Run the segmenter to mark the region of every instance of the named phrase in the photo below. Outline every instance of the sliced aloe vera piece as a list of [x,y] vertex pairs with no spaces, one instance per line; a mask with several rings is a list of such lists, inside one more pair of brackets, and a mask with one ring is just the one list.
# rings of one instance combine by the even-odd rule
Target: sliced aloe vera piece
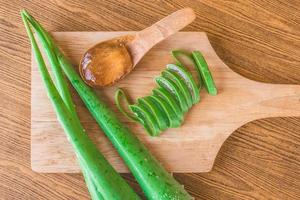
[[199,91],[202,87],[202,79],[199,67],[197,66],[195,61],[191,53],[181,50],[173,50],[171,53],[176,62],[176,64],[184,68],[185,68],[184,64],[183,63],[179,58],[180,55],[185,57],[189,59],[193,64],[193,65],[197,72],[198,81],[198,85]]
[[122,113],[128,118],[134,121],[138,121],[137,117],[131,113],[127,112],[123,107],[120,101],[122,97],[122,100],[123,98],[125,102],[127,107],[132,104],[129,99],[127,95],[125,93],[123,89],[119,88],[118,88],[115,93],[115,97],[114,95],[116,105],[117,107],[120,111]]
[[152,134],[152,136],[155,136],[159,134],[159,129],[158,122],[157,122],[155,117],[149,109],[144,103],[141,103],[140,99],[141,98],[137,99],[138,104],[135,105],[138,105],[144,112],[144,114],[148,116],[150,124],[151,124],[152,127],[153,125],[153,130],[154,130]]
[[167,77],[162,77],[160,76],[155,78],[156,83],[161,87],[162,87],[168,90],[171,94],[175,96],[179,103],[182,111],[184,113],[188,110],[188,106],[185,98],[183,94],[176,84],[175,85],[174,81]]
[[151,96],[153,99],[160,107],[165,113],[166,117],[167,115],[168,123],[168,127],[173,127],[171,128],[179,127],[181,125],[183,117],[181,116],[183,115],[181,112],[180,116],[176,115],[176,114],[170,105],[166,102],[164,98],[158,95],[154,94]]
[[159,88],[155,88],[152,92],[154,96],[155,95],[162,97],[165,103],[167,103],[172,110],[175,114],[177,118],[180,123],[183,121],[183,113],[180,107],[179,102],[175,99],[174,95],[172,95],[169,91],[162,87],[157,87]]
[[151,96],[145,96],[147,97],[139,98],[138,101],[139,105],[143,104],[152,115],[153,116],[154,116],[156,123],[157,124],[159,129],[161,130],[165,130],[167,127],[167,121],[165,113],[160,108],[153,100]]
[[167,67],[167,69],[175,72],[182,77],[182,78],[185,82],[189,89],[192,95],[193,99],[193,104],[195,104],[199,102],[200,100],[200,92],[199,88],[198,88],[196,83],[192,76],[192,75],[186,68],[179,65],[172,64],[168,64]]
[[214,95],[218,94],[217,93],[217,89],[216,87],[210,71],[206,62],[202,54],[198,51],[194,51],[193,50],[192,55],[194,59],[196,64],[200,70],[200,73],[205,86],[209,94]]
[[158,130],[156,126],[153,124],[155,123],[153,119],[149,113],[146,109],[140,106],[136,105],[129,105],[129,109],[130,108],[132,112],[136,114],[137,118],[142,125],[143,125],[146,130],[151,136],[155,136],[157,134]]
[[183,94],[186,100],[187,104],[189,108],[192,107],[193,103],[193,99],[189,89],[185,82],[176,72],[167,69],[163,71],[162,74],[163,77],[167,77],[173,80],[176,85],[180,90]]

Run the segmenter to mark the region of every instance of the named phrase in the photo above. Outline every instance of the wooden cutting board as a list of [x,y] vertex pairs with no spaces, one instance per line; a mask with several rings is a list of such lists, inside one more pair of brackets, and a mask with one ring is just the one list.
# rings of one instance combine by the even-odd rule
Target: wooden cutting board
[[[262,118],[284,116],[300,116],[300,85],[269,84],[252,81],[234,72],[220,60],[211,46],[205,33],[197,32],[179,32],[156,46],[145,56],[131,74],[114,86],[96,91],[103,97],[124,123],[128,125],[139,138],[168,170],[174,172],[206,172],[211,170],[216,156],[221,146],[234,130],[248,122]],[[153,79],[164,69],[166,64],[174,62],[169,54],[172,49],[199,50],[203,53],[211,70],[219,92],[218,96],[209,96],[205,91],[201,91],[202,99],[200,103],[194,106],[186,116],[183,127],[166,130],[160,137],[155,138],[148,136],[140,125],[127,119],[117,110],[113,100],[114,91],[116,87],[124,87],[133,98],[148,95],[155,86]],[[80,170],[70,144],[67,140],[48,99],[36,64],[33,59],[32,68],[31,124],[31,163],[33,171],[56,173],[60,172],[69,173],[79,172]],[[57,32],[52,34],[76,68],[82,54],[87,48],[100,41],[125,34],[130,32]],[[74,98],[81,121],[91,139],[96,143],[100,150],[114,167],[120,172],[128,172],[128,170],[108,140],[104,135],[75,92],[73,90]]]

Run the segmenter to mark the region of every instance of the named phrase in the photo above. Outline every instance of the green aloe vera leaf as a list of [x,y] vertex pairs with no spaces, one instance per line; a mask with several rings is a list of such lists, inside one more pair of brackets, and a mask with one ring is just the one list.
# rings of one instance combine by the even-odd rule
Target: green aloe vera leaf
[[[60,122],[64,129],[74,149],[76,154],[79,158],[80,164],[84,169],[88,178],[92,178],[92,181],[86,179],[87,183],[89,183],[92,188],[94,183],[97,188],[97,195],[91,197],[98,197],[98,199],[102,199],[102,195],[107,198],[124,199],[124,197],[119,198],[125,194],[128,194],[135,199],[139,199],[139,198],[122,178],[111,166],[93,144],[85,133],[80,123],[74,117],[74,113],[71,112],[70,109],[63,100],[55,86],[49,74],[39,49],[27,20],[27,16],[22,13],[22,18],[24,22],[34,53],[35,58],[38,64],[39,70],[42,76],[43,81],[50,99]],[[125,186],[125,187],[120,190],[120,188],[113,187],[111,184],[111,180],[114,180],[115,182]],[[108,187],[104,192],[103,187]],[[114,192],[117,190],[119,193]]]
[[[46,40],[45,34],[46,36],[44,29],[40,29],[38,22],[25,10],[24,9],[21,13],[24,23],[28,20],[35,28],[37,30],[38,34],[37,34],[40,39],[41,42],[42,40],[42,45],[47,49],[46,54],[48,58],[50,61],[50,65],[52,68],[56,82],[57,88],[63,100],[73,116],[74,120],[76,120],[78,124],[79,120],[79,119],[76,113],[75,108],[75,107],[72,101],[70,92],[69,92],[66,80],[64,80],[62,72],[59,65],[58,64],[56,58],[53,54],[50,47],[52,41]],[[101,200],[104,198],[103,197],[97,189],[95,184],[89,174],[88,171],[81,161],[79,159],[79,163],[81,167],[85,181],[86,183],[92,199],[95,200]],[[29,31],[30,31],[27,26],[25,25],[28,30]]]

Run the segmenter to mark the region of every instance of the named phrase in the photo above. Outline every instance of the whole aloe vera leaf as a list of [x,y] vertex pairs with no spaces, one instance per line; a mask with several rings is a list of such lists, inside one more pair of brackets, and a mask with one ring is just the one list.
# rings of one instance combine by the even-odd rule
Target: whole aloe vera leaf
[[57,114],[58,118],[72,145],[74,149],[76,154],[84,167],[88,172],[90,176],[93,180],[99,192],[103,195],[104,199],[140,199],[129,186],[100,153],[85,133],[82,127],[73,117],[68,108],[65,104],[54,84],[51,79],[43,59],[41,53],[35,40],[26,18],[23,14],[22,16],[23,20],[31,42],[41,75],[47,91],[47,93],[54,107]]
[[[76,113],[75,106],[73,103],[70,92],[68,89],[68,86],[58,62],[57,59],[52,50],[52,41],[48,40],[47,39],[47,34],[48,34],[30,14],[25,10],[23,10],[22,12],[21,10],[22,17],[27,19],[34,26],[37,31],[37,34],[46,52],[47,56],[50,61],[50,65],[54,73],[57,89],[66,105],[69,109],[70,113],[73,115],[73,119],[77,121],[80,125],[80,121],[77,114]],[[92,199],[95,200],[101,200],[105,199],[103,197],[97,189],[96,185],[95,184],[90,176],[88,171],[83,164],[81,160],[79,160],[79,164],[83,174],[84,178]]]
[[[48,58],[54,77],[56,87],[66,105],[69,107],[72,112],[75,112],[74,104],[72,103],[72,99],[71,95],[69,91],[68,84],[62,72],[61,68],[57,59],[52,49],[52,42],[46,39],[47,38],[43,35],[49,33],[44,33],[44,30],[39,28],[41,27],[36,25],[38,25],[38,23],[25,9],[24,11],[23,9],[22,14],[32,25],[36,30],[36,32],[41,42],[45,52]],[[41,39],[44,38],[43,40]]]

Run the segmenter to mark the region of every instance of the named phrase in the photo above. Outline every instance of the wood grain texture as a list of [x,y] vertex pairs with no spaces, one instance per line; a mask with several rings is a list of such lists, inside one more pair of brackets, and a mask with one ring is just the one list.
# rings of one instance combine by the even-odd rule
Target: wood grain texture
[[[118,1],[114,0],[102,1],[60,1],[56,0],[40,1],[2,0],[0,6],[0,70],[1,74],[0,123],[0,199],[85,199],[89,198],[82,176],[78,174],[40,174],[33,172],[30,168],[30,47],[19,14],[19,10],[25,7],[50,31],[119,31],[140,30],[150,25],[164,16],[180,8],[187,6],[194,8],[198,20],[183,30],[190,31],[206,31],[210,40],[217,53],[226,64],[235,71],[251,79],[267,82],[278,83],[300,84],[300,50],[300,2],[296,0],[264,0],[256,1],[252,0],[222,1],[217,0],[147,1]],[[255,121],[247,124],[240,128],[228,138],[217,157],[213,170],[209,173],[187,174],[175,174],[176,177],[196,199],[300,199],[300,149],[300,119],[293,117],[288,118],[273,118]],[[140,192],[141,191],[132,177],[127,174],[123,176]]]
[[[231,133],[248,122],[258,119],[270,117],[300,116],[300,85],[278,84],[263,83],[250,80],[234,72],[217,56],[204,32],[178,32],[158,44],[149,51],[129,75],[112,86],[95,90],[100,98],[102,98],[117,115],[121,121],[129,127],[170,172],[207,172],[211,170],[216,156],[223,143]],[[124,88],[133,99],[149,95],[155,86],[153,78],[161,73],[167,64],[174,61],[169,53],[173,49],[183,49],[188,51],[197,50],[201,51],[209,66],[218,90],[218,96],[209,96],[205,90],[201,91],[201,101],[192,107],[185,117],[183,125],[179,128],[165,130],[159,137],[150,137],[141,125],[133,122],[119,112],[114,102],[114,94],[117,88]],[[31,166],[34,171],[48,173],[65,173],[80,172],[75,155],[63,131],[45,90],[36,62],[32,58],[31,87]],[[70,59],[76,69],[85,50],[96,43],[125,35],[134,35],[134,32],[56,32],[52,34],[58,44]],[[109,141],[105,136],[80,99],[74,91],[73,98],[81,121],[89,136],[112,165],[120,172],[129,172]],[[195,76],[195,69],[191,69]]]

